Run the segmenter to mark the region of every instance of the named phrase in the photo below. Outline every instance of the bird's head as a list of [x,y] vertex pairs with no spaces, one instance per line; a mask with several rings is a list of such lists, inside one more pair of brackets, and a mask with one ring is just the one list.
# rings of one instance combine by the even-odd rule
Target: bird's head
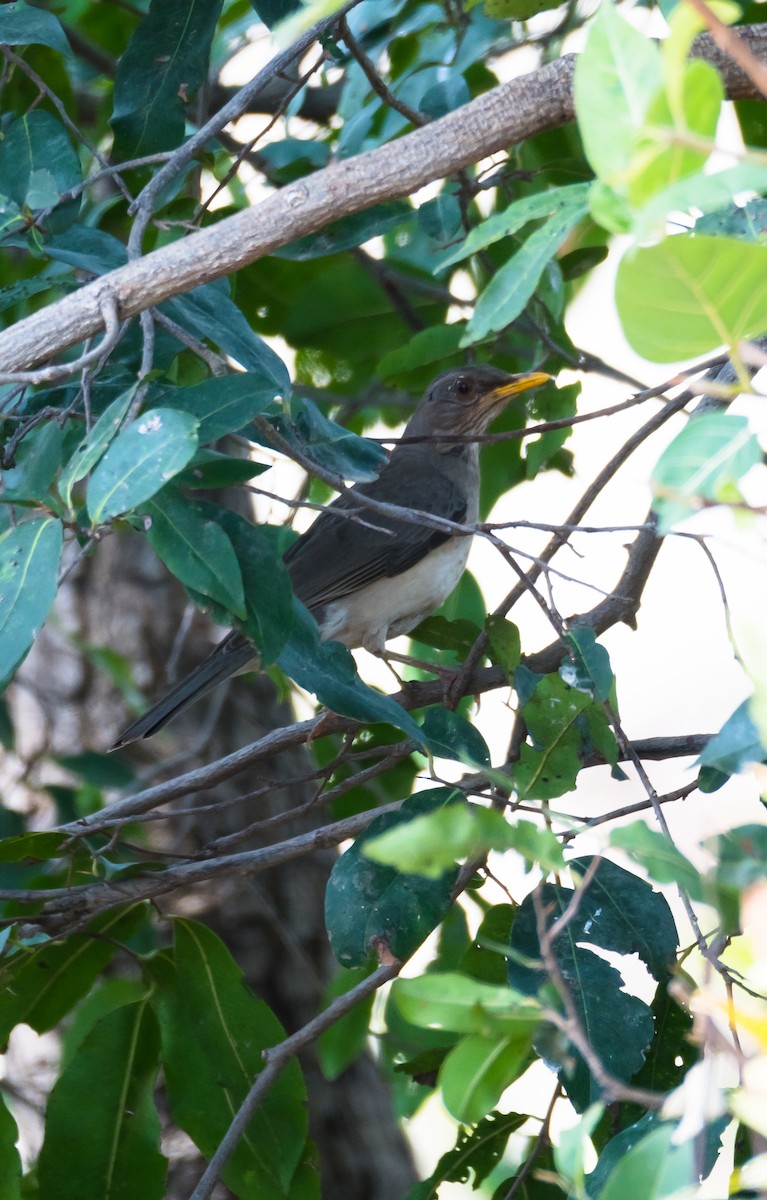
[[405,437],[427,437],[437,439],[442,435],[470,436],[483,434],[493,419],[514,396],[546,383],[552,377],[542,372],[511,374],[490,366],[469,366],[442,373],[431,382],[405,430]]

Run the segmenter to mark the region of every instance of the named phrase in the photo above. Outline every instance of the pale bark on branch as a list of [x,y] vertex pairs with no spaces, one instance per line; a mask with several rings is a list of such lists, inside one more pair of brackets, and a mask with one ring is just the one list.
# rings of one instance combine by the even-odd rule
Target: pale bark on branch
[[[377,149],[331,165],[274,193],[261,203],[151,253],[105,275],[0,333],[0,373],[27,370],[102,330],[104,296],[115,301],[123,320],[174,296],[235,271],[336,220],[390,199],[400,198],[536,134],[572,122],[574,115],[572,84],[575,60],[570,54],[490,90],[454,112]],[[759,94],[744,73],[721,54],[706,35],[696,43],[696,52],[718,66],[729,98],[755,97]],[[767,62],[767,28],[766,24],[747,27],[738,31],[757,57]]]

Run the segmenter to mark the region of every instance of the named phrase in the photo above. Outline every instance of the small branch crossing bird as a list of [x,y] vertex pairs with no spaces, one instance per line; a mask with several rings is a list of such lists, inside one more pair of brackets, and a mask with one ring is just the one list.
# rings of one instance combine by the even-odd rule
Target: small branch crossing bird
[[[471,535],[454,534],[377,511],[356,501],[359,497],[422,512],[460,524],[473,525],[478,519],[480,474],[478,444],[467,439],[481,435],[512,397],[545,383],[550,377],[540,372],[512,375],[490,366],[473,366],[440,374],[426,390],[388,462],[374,481],[357,485],[340,495],[284,554],[295,594],[316,619],[322,638],[382,654],[387,639],[410,631],[445,601],[461,577],[469,554]],[[156,705],[127,728],[112,748],[116,749],[155,733],[180,711],[258,657],[253,645],[237,630],[224,638],[209,657]],[[364,517],[364,523],[350,519],[351,511]]]

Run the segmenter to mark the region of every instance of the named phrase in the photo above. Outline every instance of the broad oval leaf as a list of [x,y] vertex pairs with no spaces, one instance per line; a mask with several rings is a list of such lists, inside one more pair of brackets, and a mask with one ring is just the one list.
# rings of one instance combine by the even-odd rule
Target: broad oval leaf
[[439,1081],[445,1106],[452,1115],[463,1124],[473,1124],[479,1121],[493,1109],[504,1091],[524,1072],[532,1059],[532,1043],[535,1023],[512,1033],[489,1036],[475,1034],[464,1037],[448,1054],[439,1072]]
[[113,442],[99,463],[90,479],[87,490],[87,507],[94,525],[126,512],[149,499],[189,462],[197,449],[197,420],[189,414],[170,409],[158,408],[146,412],[128,426]]
[[58,483],[59,492],[65,504],[71,507],[72,491],[75,483],[84,478],[100,459],[117,433],[129,409],[135,394],[135,387],[131,387],[109,405],[80,444],[63,471]]
[[280,396],[272,375],[249,371],[222,377],[213,377],[190,388],[168,388],[161,393],[159,400],[162,406],[190,413],[199,421],[198,435],[200,446],[215,442],[226,434],[240,431],[255,417],[265,411]]
[[5,681],[25,656],[44,621],[56,595],[58,570],[63,546],[63,530],[60,522],[52,518],[30,520],[6,531],[0,538],[0,681]]
[[71,54],[69,44],[59,21],[54,14],[43,9],[32,6],[21,0],[4,4],[0,7],[0,45],[45,45],[67,56]]
[[742,339],[767,330],[767,288],[763,287],[767,264],[767,245],[752,245],[734,238],[680,235],[665,238],[661,243],[628,253],[620,263],[616,283],[616,302],[623,329],[634,350],[649,360],[668,362],[704,354],[721,345],[736,347]]
[[430,880],[375,863],[364,856],[364,845],[369,839],[400,823],[460,799],[460,794],[451,788],[437,788],[411,796],[398,812],[380,815],[336,862],[327,885],[325,905],[326,924],[333,952],[340,963],[347,967],[362,966],[378,948],[401,959],[407,959],[444,916],[450,906],[458,869],[445,871],[437,880]]

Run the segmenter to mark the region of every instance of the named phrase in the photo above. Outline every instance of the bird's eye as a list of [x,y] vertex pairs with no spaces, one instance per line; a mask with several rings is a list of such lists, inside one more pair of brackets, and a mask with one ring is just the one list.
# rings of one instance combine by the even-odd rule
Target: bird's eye
[[466,396],[470,393],[471,389],[469,382],[464,378],[460,377],[456,382],[455,389],[458,394],[462,396]]

